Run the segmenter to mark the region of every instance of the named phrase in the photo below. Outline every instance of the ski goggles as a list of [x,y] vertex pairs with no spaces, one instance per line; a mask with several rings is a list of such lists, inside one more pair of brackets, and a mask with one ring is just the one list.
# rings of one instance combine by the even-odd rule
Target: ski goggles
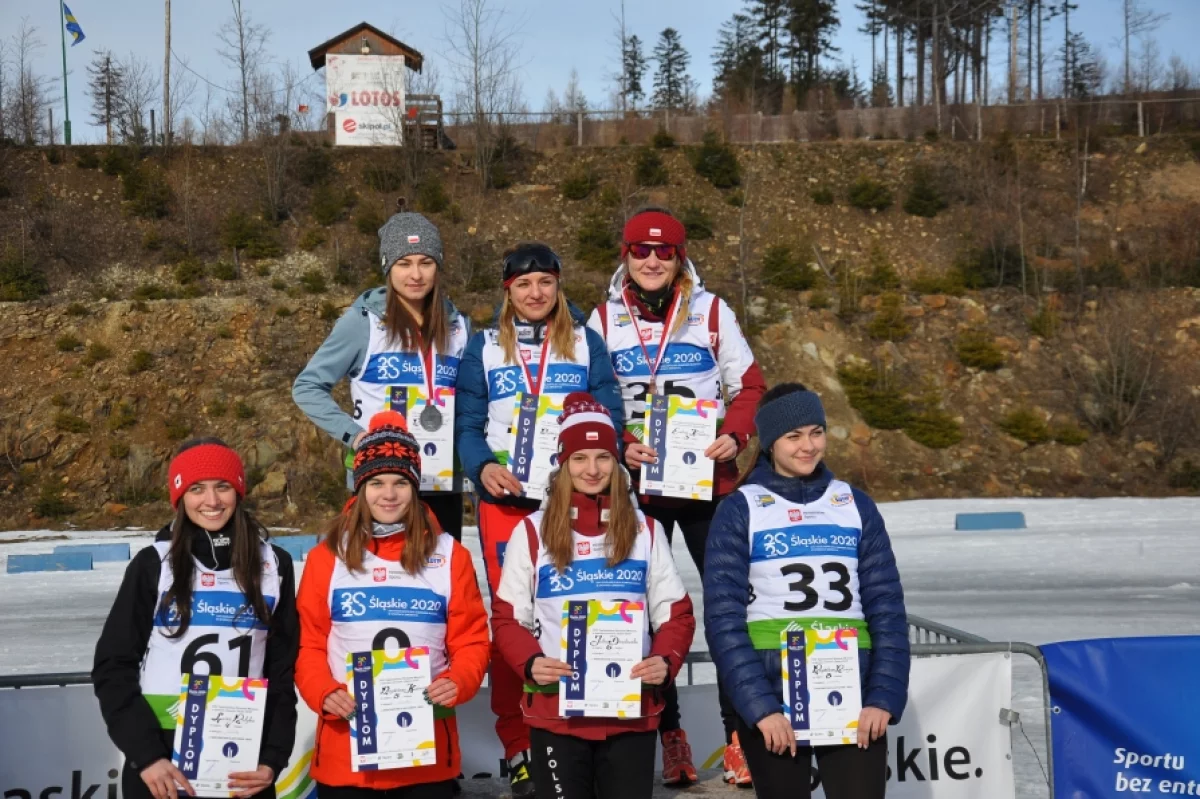
[[535,273],[547,273],[556,276],[560,276],[562,271],[562,263],[556,253],[546,245],[537,244],[519,247],[504,258],[503,265],[503,282],[505,287],[509,286],[516,278]]
[[671,244],[660,244],[654,245],[643,243],[627,243],[626,247],[629,253],[635,258],[641,260],[649,258],[652,251],[660,261],[665,261],[674,260],[678,255],[679,251],[677,245]]

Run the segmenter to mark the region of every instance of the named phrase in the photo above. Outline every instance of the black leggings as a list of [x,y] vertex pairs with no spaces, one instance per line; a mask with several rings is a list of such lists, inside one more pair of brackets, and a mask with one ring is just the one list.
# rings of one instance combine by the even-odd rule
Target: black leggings
[[[140,770],[133,768],[127,760],[121,772],[121,789],[123,799],[153,799],[153,795],[150,790],[140,776]],[[276,799],[275,785],[272,784],[259,793],[255,795],[254,799]],[[183,797],[187,795],[180,791],[178,796]]]
[[[823,784],[827,799],[883,799],[885,795],[887,763],[887,739],[886,734],[864,750],[855,745],[808,747],[798,747],[796,757],[773,754],[767,750],[762,733],[755,727],[748,726],[739,717],[737,721],[739,741],[748,765],[757,799],[810,799],[812,788]],[[819,780],[814,780],[812,764],[815,755]]]
[[454,792],[454,780],[448,780],[382,790],[369,788],[333,786],[317,783],[317,799],[450,799]]
[[653,791],[657,741],[654,731],[622,733],[596,742],[531,727],[532,762],[531,768],[537,799],[650,799]]
[[[664,526],[669,542],[673,539],[674,525],[678,524],[683,533],[686,546],[699,573],[703,577],[706,544],[711,521],[721,497],[710,501],[689,501],[678,506],[662,506],[646,503],[641,504],[642,512]],[[665,705],[660,718],[660,732],[680,730],[681,722],[677,686],[673,681],[662,690]],[[718,699],[726,743],[730,742],[735,726],[736,713],[729,698],[718,683]],[[696,608],[697,614],[702,613],[702,608]]]
[[461,542],[463,519],[463,494],[450,492],[430,492],[419,495],[421,499],[430,508],[444,532],[448,533],[457,541]]

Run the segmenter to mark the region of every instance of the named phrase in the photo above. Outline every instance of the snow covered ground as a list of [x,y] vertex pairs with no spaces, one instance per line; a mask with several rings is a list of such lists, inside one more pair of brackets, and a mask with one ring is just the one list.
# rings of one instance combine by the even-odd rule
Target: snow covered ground
[[[891,533],[910,612],[997,641],[1022,641],[1036,644],[1077,638],[1200,633],[1200,499],[1152,499],[1042,500],[1008,499],[1004,500],[932,500],[882,504],[881,509]],[[88,671],[94,644],[124,570],[124,564],[98,564],[93,573],[3,574],[8,554],[49,551],[68,537],[72,543],[130,540],[133,551],[151,542],[152,531],[0,532],[0,674]],[[1020,711],[1026,732],[1041,751],[1044,734],[1040,676],[1025,658],[1014,660],[1014,708]],[[1027,530],[976,533],[954,531],[955,513],[991,510],[1020,510],[1026,514]],[[1019,730],[1014,733],[1014,763],[1021,797],[1045,796],[1039,765]],[[673,546],[677,564],[698,606],[703,599],[699,578],[680,539]],[[468,530],[465,543],[479,557],[477,532]],[[694,648],[705,648],[702,625]],[[697,669],[698,682],[712,677]]]

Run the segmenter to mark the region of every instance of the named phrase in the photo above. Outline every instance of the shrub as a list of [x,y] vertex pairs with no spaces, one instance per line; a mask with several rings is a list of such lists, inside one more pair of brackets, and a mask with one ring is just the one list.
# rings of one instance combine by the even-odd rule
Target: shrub
[[257,277],[267,277],[270,275],[271,271],[269,266],[265,264],[256,264],[254,270]]
[[127,371],[131,375],[140,373],[149,370],[153,364],[154,358],[150,352],[143,350],[137,350],[131,356]]
[[579,201],[587,198],[598,186],[599,181],[591,167],[587,166],[573,171],[565,177],[561,184],[561,190],[564,197],[569,200]]
[[1038,414],[1030,409],[1020,408],[1012,411],[999,421],[999,427],[1007,434],[1030,445],[1042,443],[1051,440],[1051,435],[1043,418]]
[[883,250],[878,244],[874,244],[871,249],[870,258],[871,270],[867,277],[867,286],[873,292],[888,291],[900,288],[901,283],[899,275]]
[[145,164],[143,164],[125,174],[122,179],[123,198],[130,204],[130,209],[135,215],[147,218],[157,219],[166,217],[169,212],[169,206],[173,199],[173,193],[163,171]]
[[446,211],[447,219],[454,224],[459,224],[465,220],[465,214],[460,205],[456,202],[451,202]]
[[327,241],[324,231],[318,228],[309,228],[303,233],[298,242],[298,246],[305,251],[312,251]]
[[988,331],[981,329],[971,329],[960,335],[956,343],[956,351],[960,360],[965,366],[986,371],[994,371],[1003,367],[1005,362],[1004,354],[995,346],[993,338]]
[[109,428],[114,431],[124,429],[131,427],[137,423],[136,409],[128,403],[124,402],[119,402],[114,407],[109,417],[108,424]]
[[218,338],[225,339],[232,339],[232,331],[228,325],[221,325],[215,331]]
[[957,269],[952,269],[939,275],[929,271],[924,271],[915,276],[911,282],[912,291],[925,295],[942,294],[954,296],[962,296],[965,292],[962,275]]
[[415,202],[417,209],[426,213],[437,214],[446,211],[450,206],[451,202],[441,180],[435,176],[430,176],[421,181],[417,188]]
[[883,211],[891,206],[893,199],[891,190],[884,183],[865,177],[860,177],[848,190],[848,201],[851,206],[864,210]]
[[913,173],[912,180],[903,208],[905,212],[911,215],[927,218],[933,218],[941,211],[948,207],[948,203],[944,198],[938,187],[932,170],[925,167],[918,167]]
[[276,308],[275,313],[276,317],[281,318],[287,318],[293,315],[293,311],[289,308],[285,306],[281,306]]
[[685,228],[688,240],[707,240],[713,238],[713,222],[707,213],[697,205],[690,205],[683,208],[680,219]]
[[1043,306],[1039,311],[1028,320],[1029,329],[1033,334],[1045,339],[1053,338],[1061,324],[1060,318],[1054,310],[1047,306]]
[[1196,466],[1191,460],[1184,460],[1179,469],[1169,477],[1168,483],[1171,488],[1187,490],[1193,492],[1200,492],[1200,467]]
[[175,293],[155,283],[148,282],[143,283],[136,287],[131,296],[137,301],[175,299]]
[[44,275],[31,261],[26,260],[18,250],[9,246],[0,257],[0,302],[22,302],[35,299],[48,291],[48,284]]
[[941,408],[933,407],[926,407],[911,417],[904,429],[905,434],[914,441],[932,449],[943,449],[959,443],[963,437],[961,428],[953,416]]
[[653,148],[640,148],[634,163],[634,179],[637,186],[648,187],[668,185],[669,180],[669,172],[661,156]]
[[886,372],[880,372],[868,365],[848,364],[837,371],[852,407],[857,410],[869,426],[879,429],[901,429],[910,423],[912,417],[909,404]]
[[105,153],[101,161],[101,169],[107,175],[112,176],[125,175],[135,167],[134,160],[128,151],[122,148],[109,148]]
[[288,285],[282,278],[274,278],[270,283],[270,287],[274,290],[279,291],[287,291]]
[[78,168],[85,169],[97,169],[100,165],[100,158],[92,148],[81,148],[77,153],[75,163]]
[[152,227],[144,232],[141,243],[143,249],[148,252],[156,252],[161,250],[163,246],[163,240],[158,230]]
[[810,197],[814,204],[821,206],[829,206],[834,204],[835,198],[833,191],[828,187],[824,186],[820,186],[810,191]]
[[311,212],[315,221],[322,226],[331,226],[342,219],[347,207],[347,194],[327,185],[320,185],[313,193],[311,204]]
[[1066,446],[1079,446],[1085,443],[1089,440],[1089,436],[1087,432],[1076,425],[1068,423],[1054,427],[1051,431],[1051,435],[1055,442]]
[[110,348],[103,344],[98,342],[93,342],[88,347],[82,360],[82,364],[90,367],[112,356],[112,352]]
[[52,396],[50,401],[53,406],[61,408],[66,406],[68,403],[67,398],[62,393],[57,393]]
[[129,443],[117,440],[110,443],[109,448],[109,457],[120,460],[128,457],[130,450]]
[[1020,287],[1022,258],[1019,248],[1008,245],[996,247],[984,247],[961,254],[956,260],[955,267],[961,275],[966,288],[974,290],[1005,286]]
[[192,258],[188,258],[178,264],[174,271],[174,275],[178,283],[185,286],[204,280],[205,275],[205,269],[203,264],[198,259]]
[[181,418],[176,416],[166,420],[165,427],[167,438],[171,441],[180,441],[186,438],[191,432],[191,427],[186,421]]
[[90,312],[86,306],[79,302],[75,301],[70,303],[65,310],[66,315],[74,317],[81,317],[89,315]]
[[577,234],[575,255],[578,260],[596,269],[607,269],[613,266],[619,256],[619,250],[610,220],[598,214],[589,214],[583,221]]
[[379,158],[370,158],[363,167],[363,179],[366,185],[377,192],[388,194],[396,192],[405,185],[403,165],[393,162],[388,162]]
[[725,202],[729,205],[736,208],[742,208],[745,204],[745,195],[741,190],[737,190],[728,194],[725,199]]
[[1094,267],[1085,267],[1083,271],[1083,283],[1101,288],[1115,288],[1120,289],[1128,287],[1129,281],[1118,261],[1111,258],[1107,258]]
[[654,148],[661,149],[669,149],[675,147],[676,141],[674,137],[663,127],[659,127],[656,131],[651,140],[651,144]]
[[312,187],[326,183],[334,173],[333,160],[328,150],[317,148],[306,148],[302,154],[294,161],[294,170],[297,180],[304,186]]
[[148,312],[149,308],[145,301],[136,298],[131,304],[131,310],[140,313]]
[[250,258],[276,257],[283,252],[275,232],[267,223],[260,218],[251,216],[241,209],[233,209],[226,214],[221,225],[221,245],[244,252]]
[[306,292],[313,294],[323,294],[327,289],[327,284],[325,276],[320,270],[315,268],[306,271],[300,278],[300,283]]
[[690,156],[693,167],[700,176],[705,178],[715,187],[721,189],[734,187],[740,184],[740,170],[736,153],[732,147],[724,141],[715,130],[709,129],[703,134],[701,146],[693,149]]
[[66,333],[56,339],[55,345],[59,352],[71,352],[77,350],[82,344],[79,338],[72,333]]
[[61,518],[75,512],[75,508],[61,496],[61,487],[48,482],[42,488],[38,498],[33,505],[33,510],[36,515],[45,518]]
[[354,219],[354,224],[357,231],[362,234],[374,236],[378,234],[379,228],[383,226],[384,220],[377,209],[371,205],[363,205],[358,210]]
[[218,261],[212,268],[212,276],[217,279],[224,281],[231,281],[238,280],[240,276],[237,268],[234,264],[227,261]]
[[244,401],[240,400],[234,404],[234,414],[236,418],[244,420],[254,418],[256,414],[255,408]]
[[868,327],[868,333],[874,338],[886,341],[899,341],[905,338],[912,332],[903,313],[901,296],[894,293],[887,293],[881,298],[880,307]]
[[773,245],[765,251],[762,262],[762,272],[764,284],[781,289],[801,291],[811,288],[815,281],[815,275],[807,264],[793,254],[790,245]]
[[822,310],[831,307],[831,299],[825,291],[817,290],[811,293],[808,300],[808,307],[813,310]]
[[64,411],[56,414],[54,421],[55,428],[60,431],[77,434],[87,433],[90,429],[90,426],[87,421],[77,416],[71,414]]
[[338,307],[326,299],[320,306],[318,314],[319,319],[323,321],[333,321],[337,319],[339,315]]

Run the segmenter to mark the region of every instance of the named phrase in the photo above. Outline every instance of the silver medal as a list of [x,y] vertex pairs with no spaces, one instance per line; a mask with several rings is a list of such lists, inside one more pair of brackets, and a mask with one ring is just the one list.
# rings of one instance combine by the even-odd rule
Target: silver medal
[[442,412],[431,403],[427,403],[425,407],[419,415],[419,422],[422,428],[429,432],[436,432],[442,427],[444,421]]

